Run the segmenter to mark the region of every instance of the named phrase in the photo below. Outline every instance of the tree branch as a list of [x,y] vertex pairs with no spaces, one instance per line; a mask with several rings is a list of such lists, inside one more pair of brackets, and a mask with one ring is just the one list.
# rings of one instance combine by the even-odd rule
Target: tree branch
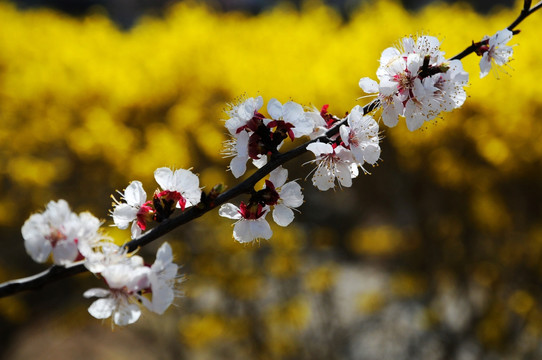
[[[346,122],[346,117],[340,121],[323,136],[305,143],[287,152],[273,156],[269,162],[246,179],[234,187],[224,192],[208,203],[203,202],[186,210],[179,215],[165,220],[149,231],[138,238],[127,242],[124,246],[130,253],[146,245],[185,224],[200,217],[211,210],[242,194],[249,193],[257,183],[277,167],[305,153],[309,144],[318,141],[327,141],[339,132],[339,127]],[[87,271],[82,261],[64,267],[59,265],[54,265],[45,271],[29,277],[13,280],[0,284],[0,298],[12,295],[23,291],[40,289],[45,284]],[[378,107],[380,101],[376,99],[363,108],[365,115]]]

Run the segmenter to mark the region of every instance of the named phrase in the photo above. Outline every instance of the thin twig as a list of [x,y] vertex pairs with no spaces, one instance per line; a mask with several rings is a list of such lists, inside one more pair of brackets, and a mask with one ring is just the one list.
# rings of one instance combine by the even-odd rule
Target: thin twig
[[[525,19],[530,15],[542,7],[542,1],[540,1],[535,5],[529,9],[530,2],[527,0],[524,4],[524,8],[521,11],[519,15],[507,28],[508,30],[512,31]],[[476,51],[476,47],[474,42],[460,53],[449,59],[450,60],[460,60],[470,54]]]

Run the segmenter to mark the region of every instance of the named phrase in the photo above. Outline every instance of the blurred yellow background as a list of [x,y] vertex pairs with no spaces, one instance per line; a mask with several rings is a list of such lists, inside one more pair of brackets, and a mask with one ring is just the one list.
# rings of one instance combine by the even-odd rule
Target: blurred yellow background
[[[536,13],[519,26],[521,33],[514,37],[514,60],[498,75],[479,80],[477,56],[465,58],[464,67],[471,74],[466,105],[411,134],[403,123],[384,132],[382,159],[369,176],[360,176],[353,188],[319,193],[305,177],[312,166],[300,166],[311,157],[303,157],[286,166],[305,189],[305,203],[293,226],[286,229],[275,227],[271,241],[245,246],[233,241],[231,222],[211,213],[167,236],[188,279],[183,285],[185,296],[162,317],[146,313],[136,325],[111,332],[108,320],[103,325],[85,312],[91,302],[80,295],[88,288],[102,285],[88,274],[60,281],[41,290],[0,300],[2,355],[7,359],[49,358],[260,359],[432,359],[541,358],[542,201],[542,100],[538,86],[542,75],[540,37],[542,13]],[[0,2],[0,224],[1,228],[0,281],[33,274],[46,266],[34,264],[25,254],[20,229],[26,218],[52,200],[65,198],[76,211],[90,210],[109,224],[110,195],[137,178],[150,194],[154,189],[153,170],[162,166],[193,168],[208,191],[215,183],[235,184],[220,153],[226,131],[223,125],[225,105],[244,95],[295,101],[308,106],[330,104],[330,112],[340,115],[365,101],[357,81],[366,75],[374,78],[380,52],[407,34],[437,35],[448,58],[472,43],[509,25],[522,7],[479,15],[465,5],[433,5],[411,14],[392,1],[376,1],[362,7],[344,24],[334,11],[318,2],[306,2],[301,12],[284,5],[256,16],[215,12],[190,1],[172,6],[164,18],[143,18],[129,31],[121,31],[101,12],[77,19],[49,10],[18,10],[7,2]],[[159,241],[141,252],[151,263]],[[128,240],[129,233],[110,230],[111,236]]]

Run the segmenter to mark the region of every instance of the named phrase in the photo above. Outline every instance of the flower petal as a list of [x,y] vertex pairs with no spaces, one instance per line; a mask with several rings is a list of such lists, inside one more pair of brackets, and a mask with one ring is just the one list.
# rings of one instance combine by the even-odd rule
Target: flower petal
[[377,82],[373,80],[368,77],[364,77],[359,80],[359,86],[364,92],[369,94],[378,93],[379,91],[379,86]]
[[56,246],[54,246],[52,251],[53,253],[53,260],[55,264],[62,265],[67,265],[72,263],[77,257],[79,253],[77,245],[73,239],[68,239],[66,240],[57,242]]
[[236,206],[230,203],[226,203],[221,206],[219,210],[219,214],[220,216],[228,218],[237,220],[242,218],[242,216],[239,211],[241,210]]
[[110,298],[102,298],[94,301],[88,309],[88,312],[94,317],[98,319],[105,319],[110,317],[116,307],[116,303],[114,299]]
[[163,167],[156,169],[154,172],[154,176],[156,181],[160,186],[163,190],[172,190],[171,188],[174,182],[173,179],[173,172],[170,168],[164,167]]
[[138,305],[134,304],[123,304],[116,309],[118,310],[114,312],[113,317],[114,323],[120,326],[123,326],[131,324],[137,321],[141,315],[141,311]]
[[297,182],[291,181],[284,185],[281,189],[279,194],[283,204],[291,208],[295,208],[301,206],[303,203],[303,196],[302,192],[301,187]]
[[283,106],[277,99],[273,98],[271,99],[270,99],[267,106],[267,110],[272,119],[278,120],[279,119],[283,117]]
[[271,181],[275,187],[275,188],[279,188],[283,185],[284,185],[287,179],[288,175],[288,170],[284,168],[281,165],[274,170],[270,173],[269,181]]
[[95,297],[106,297],[110,295],[111,293],[110,291],[102,288],[93,288],[88,290],[82,295],[86,298]]
[[122,203],[117,205],[116,205],[114,209],[112,214],[113,220],[116,226],[120,229],[126,229],[132,221],[136,219],[138,211],[138,209],[127,204]]
[[256,239],[270,239],[272,235],[272,231],[268,222],[263,217],[255,220],[240,220],[235,224],[233,234],[235,239],[239,242],[243,243],[247,243],[252,241]]
[[272,216],[276,224],[283,227],[287,226],[293,221],[294,217],[294,212],[288,207],[284,205],[280,204],[278,204],[274,209]]
[[138,207],[145,203],[147,198],[147,194],[144,190],[141,182],[136,180],[131,182],[124,192],[124,198],[127,204],[134,207]]

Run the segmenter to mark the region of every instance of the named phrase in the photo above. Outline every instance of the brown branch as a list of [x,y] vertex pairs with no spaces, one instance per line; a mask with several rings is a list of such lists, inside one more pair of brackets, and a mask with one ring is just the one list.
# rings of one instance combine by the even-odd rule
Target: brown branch
[[87,271],[87,270],[84,266],[82,261],[66,266],[54,265],[44,271],[29,277],[8,281],[0,284],[0,297],[4,297],[28,290],[35,290],[39,289],[45,285],[52,282],[68,277]]

